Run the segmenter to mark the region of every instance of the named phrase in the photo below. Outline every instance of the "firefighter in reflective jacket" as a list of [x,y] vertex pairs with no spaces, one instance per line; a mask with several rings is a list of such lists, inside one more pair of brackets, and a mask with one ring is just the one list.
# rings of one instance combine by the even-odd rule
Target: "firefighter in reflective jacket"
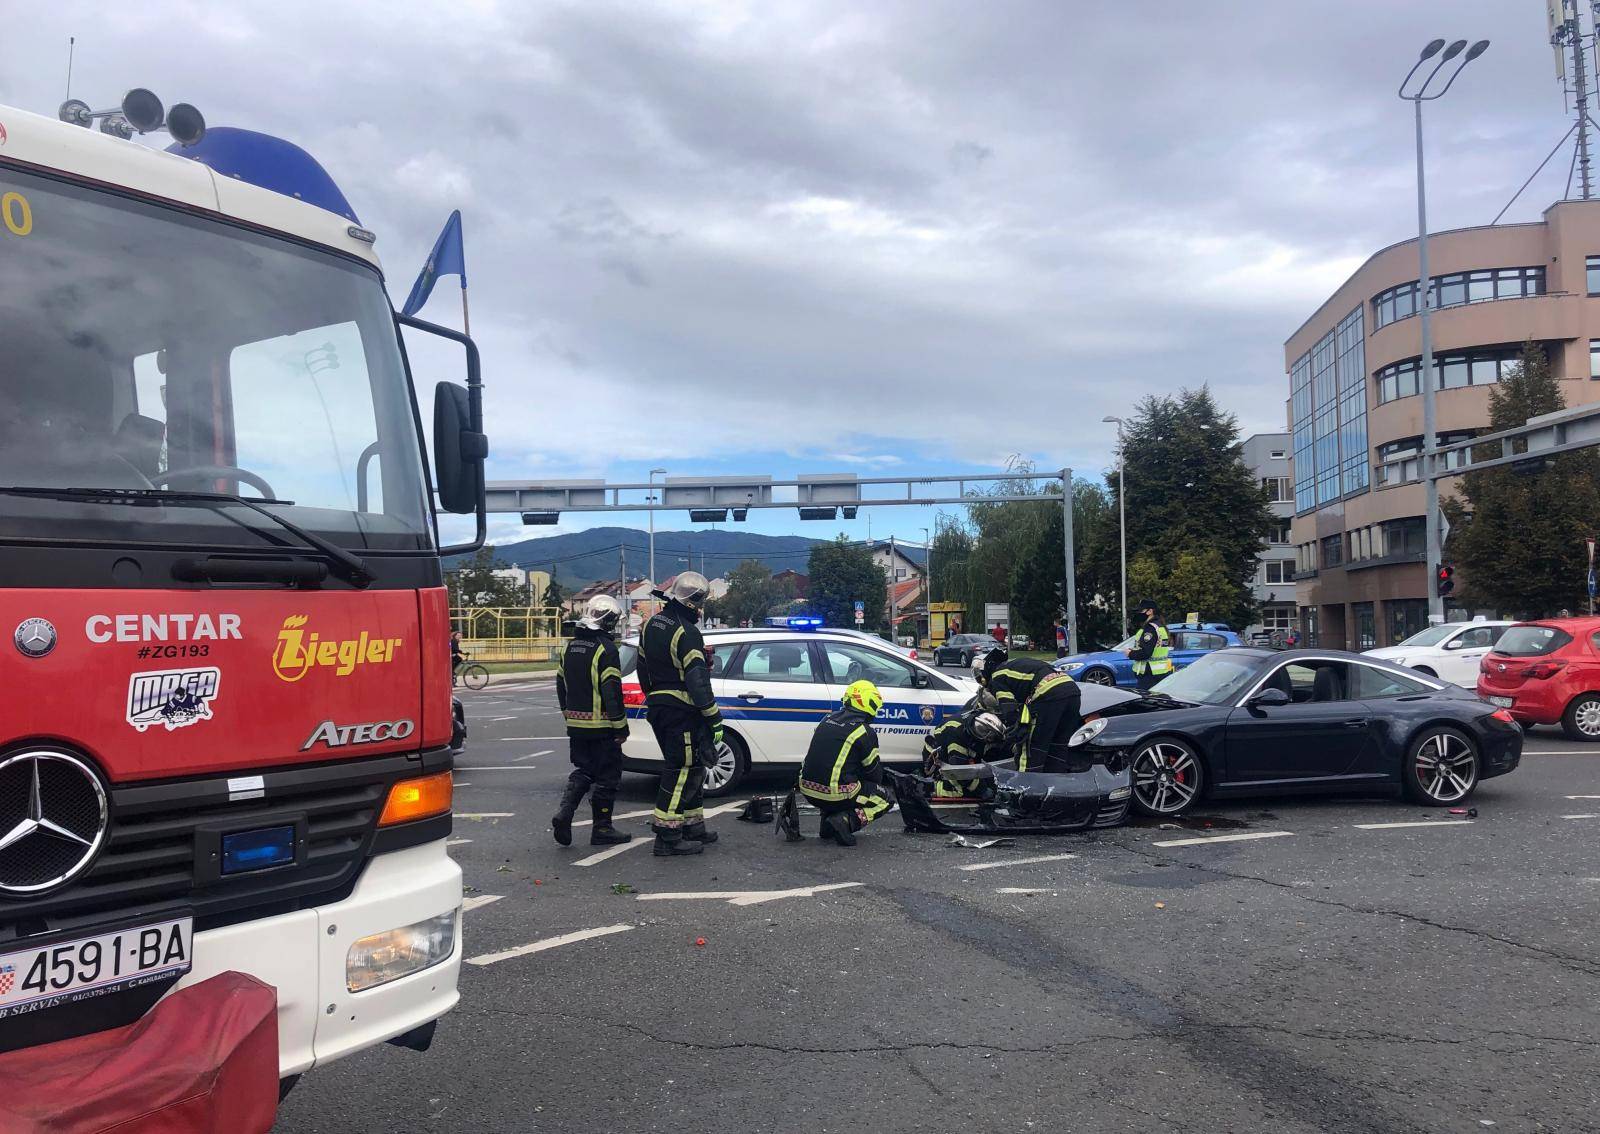
[[630,734],[622,695],[620,662],[613,633],[623,611],[618,601],[607,594],[592,597],[561,656],[556,678],[556,696],[565,721],[571,763],[575,766],[551,824],[556,841],[563,846],[571,845],[572,820],[585,794],[591,791],[592,826],[590,845],[614,845],[629,842],[633,836],[617,831],[612,824],[613,807],[622,769],[622,745]]
[[[923,772],[926,776],[937,777],[944,766],[971,764],[993,759],[1005,759],[1009,753],[1005,752],[1005,725],[997,714],[974,707],[945,721],[927,734],[922,750]],[[940,779],[935,782],[933,795],[936,800],[950,800],[969,797],[970,792],[956,780]]]
[[999,714],[1016,746],[1018,771],[1046,772],[1064,770],[1070,736],[1083,724],[1080,712],[1081,690],[1072,678],[1042,660],[1023,658],[1011,659],[1005,651],[991,650],[979,672],[979,682],[995,696],[999,704]]
[[646,696],[647,716],[665,762],[651,822],[656,835],[653,853],[658,856],[697,854],[718,837],[705,827],[703,807],[704,767],[714,764],[724,725],[713,693],[703,639],[696,624],[709,594],[709,584],[702,574],[687,570],[676,577],[667,590],[653,593],[667,602],[646,624],[641,637],[638,673]]
[[1138,686],[1141,691],[1149,690],[1154,684],[1174,671],[1174,664],[1170,657],[1170,640],[1167,628],[1158,621],[1156,603],[1145,599],[1137,607],[1145,621],[1134,647],[1128,651]]
[[822,812],[821,837],[847,847],[856,845],[855,832],[888,811],[894,805],[883,785],[877,735],[872,723],[884,704],[881,693],[871,681],[859,680],[848,686],[840,708],[824,718],[815,730],[801,768],[797,789]]

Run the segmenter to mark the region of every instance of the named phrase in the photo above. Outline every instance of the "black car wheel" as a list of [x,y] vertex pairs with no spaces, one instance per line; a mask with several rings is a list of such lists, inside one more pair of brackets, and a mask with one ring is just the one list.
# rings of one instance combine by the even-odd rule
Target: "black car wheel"
[[1476,744],[1466,735],[1454,729],[1438,727],[1426,730],[1412,741],[1402,772],[1405,789],[1413,801],[1428,806],[1448,806],[1464,801],[1475,789],[1479,773],[1479,758]]
[[1567,708],[1562,718],[1562,727],[1567,737],[1574,740],[1594,742],[1600,740],[1600,695],[1589,693],[1576,698]]
[[1186,742],[1173,737],[1159,737],[1146,742],[1136,750],[1130,763],[1132,782],[1132,802],[1135,809],[1148,816],[1171,817],[1183,814],[1200,798],[1206,786],[1204,765],[1198,753]]
[[1116,684],[1114,676],[1111,671],[1104,668],[1096,667],[1085,671],[1076,679],[1083,683],[1105,686],[1112,686]]

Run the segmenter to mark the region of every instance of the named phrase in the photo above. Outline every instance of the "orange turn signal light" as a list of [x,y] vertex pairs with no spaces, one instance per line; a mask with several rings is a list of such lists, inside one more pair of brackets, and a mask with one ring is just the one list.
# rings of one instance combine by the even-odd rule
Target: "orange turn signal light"
[[428,818],[449,812],[452,806],[453,786],[452,772],[446,772],[402,780],[392,786],[378,824],[381,827]]

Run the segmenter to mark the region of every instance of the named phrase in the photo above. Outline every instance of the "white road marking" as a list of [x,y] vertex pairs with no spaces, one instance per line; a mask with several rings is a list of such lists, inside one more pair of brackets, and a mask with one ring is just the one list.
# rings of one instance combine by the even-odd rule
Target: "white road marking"
[[500,900],[505,896],[496,894],[479,894],[465,898],[462,904],[463,913],[494,903]]
[[[653,815],[653,809],[644,809],[623,813],[617,813],[612,816],[613,821],[644,817]],[[593,824],[592,819],[574,821],[573,827],[588,826]]]
[[540,736],[528,736],[524,737],[515,737],[491,738],[497,741],[550,741],[568,739],[564,736],[556,736],[552,737]]
[[469,844],[474,840],[462,838],[453,838],[447,840],[447,847],[452,846]]
[[459,781],[453,781],[453,788],[463,788],[472,786],[471,782]]
[[502,717],[489,718],[486,723],[498,723],[517,719],[513,716],[500,716]]
[[469,813],[455,812],[454,817],[459,819],[476,820],[506,818],[515,817],[515,813]]
[[1047,894],[1057,893],[1056,889],[1031,887],[1002,887],[996,889],[996,893],[1003,894],[1024,895]]
[[1045,862],[1069,860],[1079,857],[1071,852],[1061,854],[1037,856],[1018,859],[1011,859],[1000,861],[969,864],[956,867],[962,871],[977,871]]
[[1564,797],[1569,800],[1600,800],[1600,795],[1568,795]]
[[518,946],[508,950],[465,959],[468,964],[484,966],[527,954],[542,951],[599,937],[632,930],[635,926],[627,923],[582,930]]
[[455,770],[476,772],[485,771],[533,771],[538,769],[534,765],[515,764],[500,766],[477,766],[465,767],[458,765]]
[[823,892],[863,886],[857,881],[801,887],[787,890],[654,893],[638,894],[637,901],[685,900],[724,900],[735,906],[749,906],[794,897],[810,897]]
[[1600,818],[1600,815],[1591,813],[1587,814],[1571,814],[1560,816],[1564,819],[1569,820],[1582,820]]
[[1291,836],[1294,832],[1282,831],[1267,831],[1263,832],[1243,832],[1173,840],[1159,841],[1152,844],[1157,847],[1171,847],[1192,846],[1205,844],[1255,840],[1287,836]]
[[1525,749],[1521,755],[1585,755],[1590,754],[1585,752],[1572,750],[1527,750]]
[[652,839],[640,837],[635,837],[631,842],[616,845],[603,850],[576,861],[573,865],[577,867],[591,867],[628,851],[654,844]]
[[1365,824],[1355,824],[1356,829],[1371,830],[1378,830],[1408,828],[1439,827],[1466,825],[1472,825],[1473,820],[1433,820],[1429,821],[1412,821]]

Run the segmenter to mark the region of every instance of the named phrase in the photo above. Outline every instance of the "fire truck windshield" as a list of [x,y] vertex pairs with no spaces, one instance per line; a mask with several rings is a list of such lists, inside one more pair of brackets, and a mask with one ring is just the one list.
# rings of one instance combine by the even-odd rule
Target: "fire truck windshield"
[[[389,304],[375,269],[332,253],[127,196],[0,167],[0,361],[0,488],[109,489],[235,494],[293,502],[270,506],[276,514],[335,545],[362,551],[427,551],[433,547],[416,420]],[[258,545],[274,525],[242,524],[211,507],[126,507],[85,493],[0,493],[0,540],[63,539],[233,547]]]

